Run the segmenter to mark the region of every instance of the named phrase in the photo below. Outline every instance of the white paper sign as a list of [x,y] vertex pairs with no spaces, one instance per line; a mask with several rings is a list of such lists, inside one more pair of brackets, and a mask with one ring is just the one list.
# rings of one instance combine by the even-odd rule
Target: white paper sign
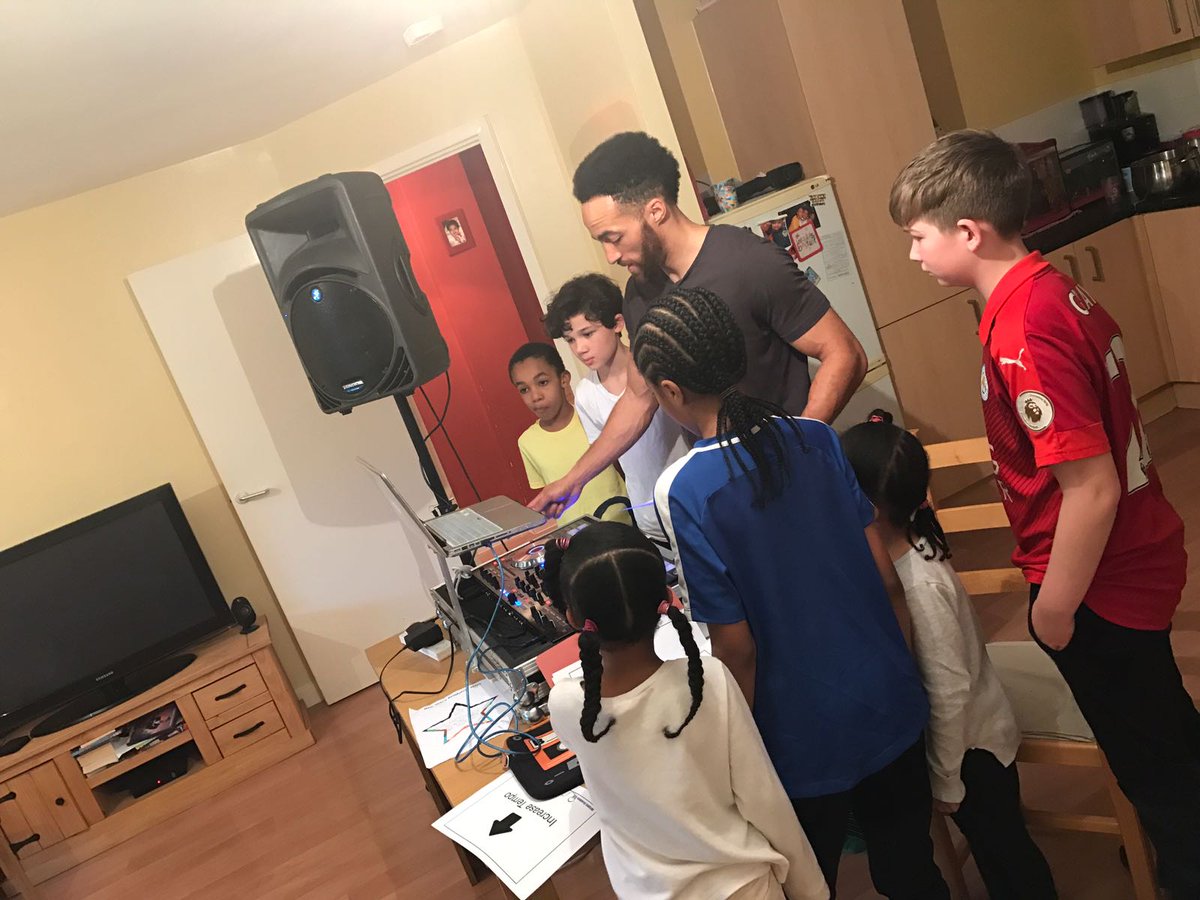
[[851,271],[852,259],[848,242],[845,234],[839,231],[824,234],[825,258],[825,275],[831,280],[836,280],[849,275]]
[[[425,707],[411,710],[410,720],[425,766],[430,769],[443,762],[453,759],[470,735],[471,729],[468,725],[467,692],[464,688]],[[507,707],[512,695],[503,685],[484,679],[470,687],[470,724],[477,734],[482,735],[486,729],[492,728],[493,732],[502,730],[498,723],[511,717],[511,712]]]
[[520,900],[524,900],[592,839],[599,831],[599,819],[585,788],[578,788],[546,801],[530,799],[510,772],[495,780],[433,823],[434,828],[472,852],[492,870]]

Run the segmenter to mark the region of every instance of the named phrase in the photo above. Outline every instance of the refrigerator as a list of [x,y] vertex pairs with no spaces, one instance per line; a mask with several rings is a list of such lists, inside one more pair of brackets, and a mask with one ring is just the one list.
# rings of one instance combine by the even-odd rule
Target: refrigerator
[[[746,228],[786,249],[794,263],[823,293],[863,346],[868,359],[868,372],[859,388],[833,425],[839,431],[864,420],[873,409],[881,408],[891,412],[897,424],[903,426],[903,420],[873,318],[850,245],[832,179],[828,176],[817,176],[776,192],[756,198],[709,219],[709,224],[727,224]],[[818,364],[810,359],[810,369],[815,372]]]

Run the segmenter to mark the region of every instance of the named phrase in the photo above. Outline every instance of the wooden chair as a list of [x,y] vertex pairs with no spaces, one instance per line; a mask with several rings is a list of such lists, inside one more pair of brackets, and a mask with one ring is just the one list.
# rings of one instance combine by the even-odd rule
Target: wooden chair
[[[1017,760],[1028,763],[1100,768],[1115,813],[1110,817],[1025,808],[1026,821],[1034,829],[1115,834],[1122,838],[1137,900],[1155,900],[1158,895],[1153,851],[1135,811],[1119,786],[1066,684],[1050,658],[1031,640],[988,644],[988,652],[1009,697],[1022,734]],[[1010,527],[1002,503],[994,502],[938,509],[938,518],[946,534]],[[958,572],[971,598],[993,594],[1028,591],[1020,570],[1011,567]],[[934,815],[933,832],[935,846],[953,894],[963,898],[967,897],[961,869],[970,854],[969,847],[955,848],[944,816]],[[985,437],[926,446],[932,469],[990,462],[990,450]]]

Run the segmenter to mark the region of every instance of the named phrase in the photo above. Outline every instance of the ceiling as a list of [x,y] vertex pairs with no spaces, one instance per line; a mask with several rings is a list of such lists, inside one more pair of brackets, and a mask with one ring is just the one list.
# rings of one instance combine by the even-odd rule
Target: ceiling
[[[0,216],[254,139],[383,78],[418,59],[510,16],[526,0],[0,0]],[[408,26],[435,15],[443,19],[444,31],[411,49],[402,36]]]

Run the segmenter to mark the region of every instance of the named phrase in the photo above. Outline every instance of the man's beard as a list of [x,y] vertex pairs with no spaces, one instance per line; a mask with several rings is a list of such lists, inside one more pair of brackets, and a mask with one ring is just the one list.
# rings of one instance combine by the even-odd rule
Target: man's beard
[[640,273],[634,273],[634,278],[639,281],[656,280],[660,278],[666,261],[666,252],[661,240],[645,220],[642,221],[642,238],[640,251],[641,259]]

